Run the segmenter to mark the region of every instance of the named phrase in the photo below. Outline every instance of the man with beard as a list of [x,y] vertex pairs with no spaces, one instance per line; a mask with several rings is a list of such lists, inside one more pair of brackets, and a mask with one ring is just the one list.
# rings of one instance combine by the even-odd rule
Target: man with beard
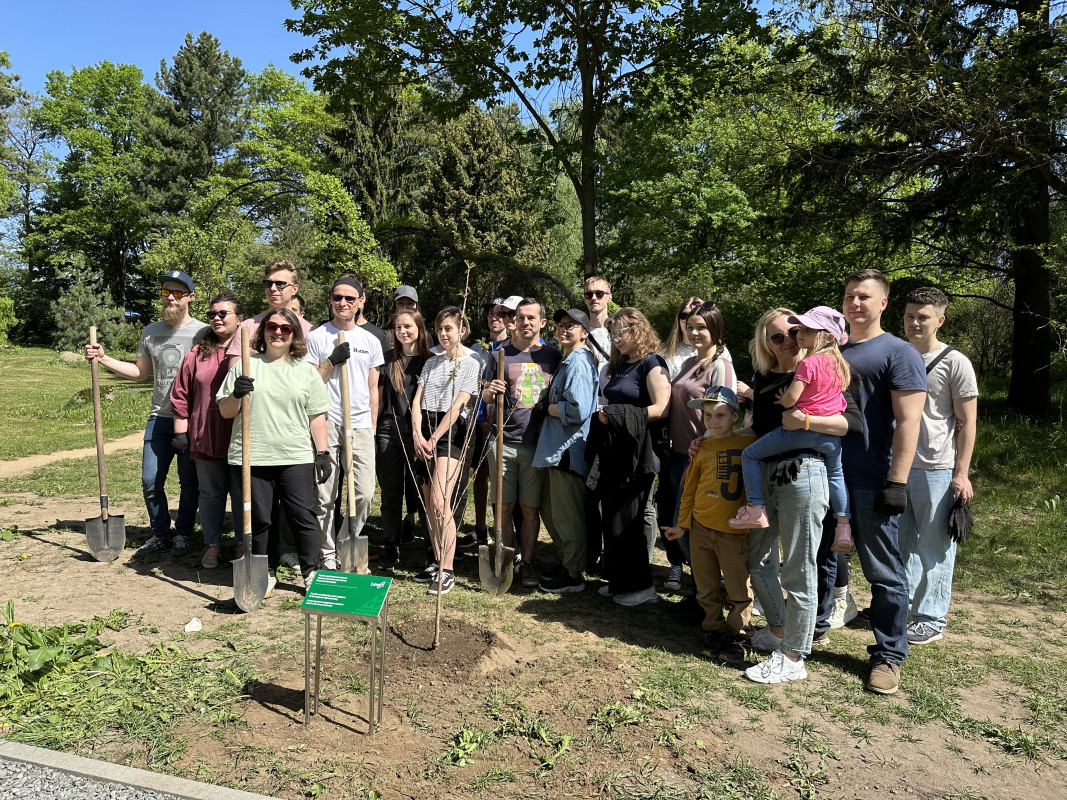
[[[176,557],[190,553],[190,540],[198,503],[198,483],[196,471],[188,451],[177,453],[172,448],[174,422],[169,392],[180,365],[200,334],[207,329],[206,323],[191,318],[188,308],[195,290],[192,278],[182,270],[171,270],[161,275],[162,320],[148,325],[142,333],[136,362],[121,361],[106,355],[101,345],[86,345],[85,360],[94,360],[117,375],[135,381],[144,381],[151,373],[153,380],[150,414],[145,430],[142,460],[142,488],[153,535],[132,555],[136,559],[168,550]],[[165,485],[171,463],[177,455],[180,495],[177,519],[172,530]]]

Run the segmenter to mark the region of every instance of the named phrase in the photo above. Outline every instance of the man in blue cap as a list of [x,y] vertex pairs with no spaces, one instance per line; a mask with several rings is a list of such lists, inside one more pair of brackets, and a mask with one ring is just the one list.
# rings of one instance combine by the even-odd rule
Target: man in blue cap
[[[198,482],[195,467],[189,456],[187,443],[180,438],[174,447],[173,417],[169,393],[180,364],[198,337],[209,326],[189,316],[189,305],[194,296],[195,287],[191,277],[181,270],[170,270],[161,275],[161,320],[147,325],[141,336],[137,360],[131,363],[107,356],[102,345],[87,345],[85,349],[86,360],[94,360],[117,375],[136,381],[144,381],[150,374],[154,377],[150,413],[145,431],[142,461],[142,487],[153,536],[133,554],[138,558],[169,550],[175,556],[188,555],[198,500]],[[165,486],[166,478],[175,455],[177,457],[180,496],[177,520],[172,530]]]

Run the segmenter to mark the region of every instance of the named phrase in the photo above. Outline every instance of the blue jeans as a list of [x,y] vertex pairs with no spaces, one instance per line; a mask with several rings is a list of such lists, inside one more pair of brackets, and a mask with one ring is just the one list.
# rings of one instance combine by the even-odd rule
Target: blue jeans
[[241,532],[243,523],[243,514],[242,491],[239,481],[234,481],[230,465],[224,460],[217,461],[194,459],[199,488],[199,511],[205,546],[212,547],[220,545],[223,524],[225,516],[227,494],[230,498],[232,519],[235,532]]
[[[806,657],[811,651],[818,595],[816,557],[822,535],[822,521],[829,507],[826,468],[821,457],[802,458],[796,479],[786,486],[778,487],[766,481],[777,465],[774,461],[764,464],[762,470],[767,499],[766,509],[769,525],[768,529],[753,529],[749,535],[749,568],[753,589],[763,606],[769,625],[785,627],[782,649]],[[780,577],[774,573],[780,541],[782,554]],[[783,601],[782,588],[789,594],[788,602]]]
[[801,430],[787,431],[780,426],[744,449],[742,456],[742,467],[748,504],[752,506],[764,506],[764,500],[761,482],[761,462],[792,450],[813,450],[823,455],[831,505],[836,516],[850,516],[849,505],[841,459],[841,437]]
[[908,649],[906,630],[908,611],[908,580],[898,538],[897,517],[891,517],[874,510],[875,501],[881,490],[872,488],[850,487],[853,537],[864,575],[870,584],[872,598],[868,615],[875,637],[875,644],[867,647],[872,658],[881,658],[899,665],[907,655]]
[[907,485],[908,506],[899,519],[899,545],[906,567],[911,618],[914,623],[925,623],[939,630],[944,628],[951,595],[956,545],[949,533],[949,515],[954,501],[951,490],[952,469],[927,469],[913,468],[910,472]]
[[[142,457],[142,489],[153,535],[165,541],[171,541],[174,535],[192,535],[197,507],[199,490],[196,470],[188,452],[178,454],[173,451],[171,444],[173,433],[173,417],[149,417],[145,430]],[[165,488],[166,481],[171,464],[176,456],[180,490],[178,514],[172,532],[169,508]]]

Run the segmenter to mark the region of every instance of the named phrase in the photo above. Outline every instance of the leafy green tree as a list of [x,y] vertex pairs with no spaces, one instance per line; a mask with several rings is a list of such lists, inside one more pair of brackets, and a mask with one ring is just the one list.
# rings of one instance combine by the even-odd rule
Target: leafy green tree
[[84,255],[86,267],[114,291],[113,297],[120,306],[143,306],[147,290],[138,267],[148,231],[146,210],[133,188],[131,165],[146,154],[137,138],[134,122],[144,111],[148,90],[137,67],[106,62],[67,73],[53,71],[47,75],[45,96],[35,114],[36,123],[55,145],[67,149],[57,169],[56,180],[47,186],[41,210],[27,244],[54,266],[62,266],[78,255]]
[[83,259],[79,258],[68,266],[62,273],[67,288],[61,292],[52,305],[53,346],[57,350],[79,351],[88,341],[89,327],[96,325],[98,341],[107,348],[113,346],[120,329],[124,311],[113,306],[111,295],[105,286],[98,273],[87,267]]
[[[362,102],[388,102],[396,87],[448,82],[453,90],[436,94],[441,114],[464,114],[471,102],[483,102],[491,106],[516,100],[545,144],[547,154],[573,185],[581,209],[583,262],[586,275],[597,271],[597,132],[609,108],[624,101],[633,81],[650,70],[675,75],[699,69],[707,52],[721,34],[754,25],[755,15],[745,2],[682,0],[668,4],[643,0],[620,2],[565,2],[561,0],[474,0],[457,6],[452,0],[359,0],[342,4],[323,0],[295,0],[294,7],[303,9],[303,18],[285,22],[289,29],[318,39],[317,44],[296,56],[299,60],[323,59],[305,71],[316,78],[316,87],[334,96],[356,96]],[[554,86],[578,107],[577,126],[561,128],[554,123],[552,111],[542,99]]]
[[838,108],[834,136],[798,147],[789,165],[797,179],[794,207],[834,214],[843,208],[864,209],[876,220],[880,236],[900,247],[923,246],[934,266],[966,276],[1004,278],[1013,285],[1012,320],[1014,331],[1009,405],[1027,412],[1041,412],[1049,405],[1053,330],[1063,315],[1051,306],[1058,265],[1053,259],[1052,219],[1067,194],[1067,127],[1067,30],[1062,17],[1053,21],[1046,0],[939,0],[910,4],[876,0],[834,1],[824,4],[822,18],[800,25],[794,45],[780,50],[783,61],[808,61],[811,88]]
[[[8,53],[0,50],[0,167],[7,166],[12,156],[7,140],[9,135],[8,109],[13,106],[21,93],[18,87],[18,76],[4,70],[12,68]],[[5,214],[9,204],[15,195],[16,187],[14,181],[6,174],[7,170],[0,169],[0,218]]]
[[140,119],[142,137],[150,149],[151,158],[144,161],[139,182],[153,213],[172,216],[185,208],[196,183],[235,164],[232,158],[235,146],[243,137],[247,122],[248,76],[240,61],[221,48],[220,40],[202,31],[196,39],[188,32],[170,67],[162,60],[155,81],[158,92],[151,92],[148,110]]

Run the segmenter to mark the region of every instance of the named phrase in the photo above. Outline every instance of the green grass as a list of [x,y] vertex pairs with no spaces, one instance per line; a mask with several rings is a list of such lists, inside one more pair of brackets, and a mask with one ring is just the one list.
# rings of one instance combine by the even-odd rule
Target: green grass
[[[65,459],[49,463],[30,472],[0,481],[0,493],[32,493],[44,497],[81,497],[98,495],[99,489],[96,456],[77,459]],[[108,491],[110,497],[115,498],[126,496],[139,497],[142,492],[140,476],[141,468],[141,449],[117,451],[106,456]],[[176,464],[172,466],[168,486],[177,487]],[[120,514],[120,508],[113,511]]]
[[[95,445],[89,364],[83,361],[71,364],[60,362],[54,351],[36,348],[11,348],[0,352],[0,409],[0,461],[34,454],[56,452],[83,447],[91,447]],[[148,414],[152,382],[137,384],[115,376],[106,369],[100,369],[102,396],[111,386],[115,399],[101,403],[105,440],[119,438],[144,427]],[[71,400],[84,390],[82,402]]]

